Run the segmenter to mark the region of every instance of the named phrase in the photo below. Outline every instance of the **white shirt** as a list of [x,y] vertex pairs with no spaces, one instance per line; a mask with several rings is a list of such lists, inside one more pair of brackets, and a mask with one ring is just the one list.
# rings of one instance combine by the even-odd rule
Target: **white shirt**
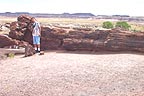
[[39,22],[35,21],[33,24],[33,30],[32,35],[35,36],[40,36],[40,26]]

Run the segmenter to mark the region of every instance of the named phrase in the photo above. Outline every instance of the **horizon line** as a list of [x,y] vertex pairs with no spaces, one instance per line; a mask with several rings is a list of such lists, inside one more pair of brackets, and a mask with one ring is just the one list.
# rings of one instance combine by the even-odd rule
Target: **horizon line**
[[30,14],[67,14],[72,15],[77,13],[82,14],[91,14],[95,16],[99,16],[97,15],[104,16],[117,16],[115,15],[122,16],[130,16],[132,15],[124,14],[94,14],[90,12],[78,12],[72,13],[68,12],[56,13],[51,13],[39,12],[35,13],[37,12],[23,12],[25,11],[17,12],[12,12],[6,11],[8,12],[0,12],[1,13],[14,13],[23,14],[21,13]]

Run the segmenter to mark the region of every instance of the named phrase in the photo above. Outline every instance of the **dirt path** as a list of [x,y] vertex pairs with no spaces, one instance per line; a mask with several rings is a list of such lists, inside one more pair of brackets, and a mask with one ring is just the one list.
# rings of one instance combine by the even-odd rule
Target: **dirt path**
[[23,58],[23,56],[17,56],[14,58],[0,61],[0,96],[144,96],[144,55],[127,53],[123,54],[103,54],[99,53],[91,54],[82,54],[70,53],[52,52],[48,52],[40,56],[36,54],[36,55],[29,57]]

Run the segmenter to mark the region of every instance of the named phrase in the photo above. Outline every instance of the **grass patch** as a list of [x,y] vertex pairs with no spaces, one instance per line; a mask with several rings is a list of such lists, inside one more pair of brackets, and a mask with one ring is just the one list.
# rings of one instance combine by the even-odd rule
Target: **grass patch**
[[136,32],[144,32],[144,25],[142,24],[135,23],[131,23],[131,31]]
[[[96,19],[88,18],[90,19],[80,18],[37,18],[37,20],[42,24],[40,25],[47,26],[58,26],[62,27],[69,26],[76,27],[74,26],[81,28],[91,28],[95,29],[97,27],[102,27],[103,23],[103,22],[108,21],[110,20],[105,19],[105,20]],[[144,32],[144,25],[139,23],[133,22],[126,22],[128,23],[132,26],[131,27],[130,31],[137,32],[142,31],[140,32]],[[0,16],[0,24],[11,23],[9,22],[17,21],[17,17],[6,17]],[[111,21],[114,25],[115,25],[117,21]],[[7,33],[6,34],[9,32],[0,32],[0,34],[1,34]]]
[[8,52],[7,57],[12,58],[16,57],[15,56],[15,54],[13,53],[9,53]]

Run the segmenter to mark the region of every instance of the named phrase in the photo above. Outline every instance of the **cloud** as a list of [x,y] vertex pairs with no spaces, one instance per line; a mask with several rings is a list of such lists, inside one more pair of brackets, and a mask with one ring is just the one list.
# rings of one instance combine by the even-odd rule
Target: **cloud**
[[144,5],[144,1],[142,0],[3,0],[1,1],[0,2],[1,9],[0,11],[3,12],[18,12],[22,11],[26,12],[41,13],[60,13],[67,12],[71,13],[82,12],[92,13],[96,15],[98,14],[107,15],[119,14],[134,15],[142,15],[144,16],[143,10],[144,8],[143,3]]

